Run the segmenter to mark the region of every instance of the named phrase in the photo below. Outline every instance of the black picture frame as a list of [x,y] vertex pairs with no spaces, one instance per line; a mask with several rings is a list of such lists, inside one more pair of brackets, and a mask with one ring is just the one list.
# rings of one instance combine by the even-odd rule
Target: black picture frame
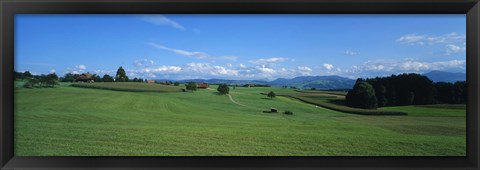
[[[282,168],[291,169],[370,169],[374,168],[391,169],[479,169],[479,124],[479,100],[480,92],[479,88],[480,56],[480,7],[479,0],[67,0],[0,0],[1,19],[0,30],[1,43],[0,88],[0,166],[2,170],[21,169],[278,169]],[[467,157],[461,157],[325,157],[18,157],[14,156],[13,119],[14,110],[13,106],[14,40],[14,14],[128,14],[130,13],[141,14],[161,13],[174,14],[192,14],[196,13],[207,14],[314,14],[467,14],[467,46],[466,50],[468,94],[467,107]]]

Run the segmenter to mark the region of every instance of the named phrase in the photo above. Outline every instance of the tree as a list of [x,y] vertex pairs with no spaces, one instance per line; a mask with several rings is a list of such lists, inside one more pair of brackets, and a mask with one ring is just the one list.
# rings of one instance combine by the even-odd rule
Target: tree
[[466,95],[465,97],[466,91],[466,86],[467,86],[465,81],[458,81],[453,84],[453,93],[454,91],[453,98],[453,103],[457,104],[462,103],[466,103]]
[[227,84],[220,84],[217,89],[218,92],[223,95],[226,94],[230,93],[229,92],[229,88]]
[[20,79],[24,79],[24,73],[14,71],[14,78],[15,80]]
[[266,95],[272,99],[276,97],[276,94],[272,91],[271,91]]
[[375,89],[375,94],[377,98],[378,102],[378,107],[382,107],[387,105],[388,101],[386,95],[386,91],[387,93],[386,87],[384,85],[380,85],[379,87]]
[[453,102],[454,90],[453,84],[448,82],[437,82],[435,85],[437,92],[437,99],[439,103],[451,103]]
[[196,91],[197,89],[197,84],[194,82],[190,82],[186,84],[186,88],[187,90]]
[[117,71],[115,79],[116,82],[128,82],[129,79],[128,78],[126,75],[126,73],[122,66],[120,66]]
[[94,82],[102,82],[102,78],[98,75],[97,74],[93,74],[92,77]]
[[64,77],[60,80],[63,82],[73,82],[75,79],[73,74],[72,73],[68,73],[64,75]]
[[353,89],[348,92],[345,100],[347,104],[348,105],[352,107],[368,109],[375,109],[378,107],[377,100],[374,89],[371,84],[365,81],[361,80],[357,80],[356,84],[354,85]]
[[174,84],[175,86],[179,86],[181,84],[179,82],[175,82]]
[[25,71],[23,74],[24,78],[31,78],[32,76],[32,75],[29,71]]
[[106,74],[102,77],[102,81],[105,82],[114,82],[113,76],[112,78],[110,75]]

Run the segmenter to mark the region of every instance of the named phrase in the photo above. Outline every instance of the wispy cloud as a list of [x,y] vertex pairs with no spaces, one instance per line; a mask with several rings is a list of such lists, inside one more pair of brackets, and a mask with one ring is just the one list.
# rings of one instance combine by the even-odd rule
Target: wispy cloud
[[234,61],[238,59],[240,57],[236,56],[217,56],[219,57],[211,56],[205,52],[200,52],[190,51],[179,49],[167,47],[163,45],[155,43],[150,42],[149,45],[155,48],[156,48],[169,51],[183,56],[196,58],[199,59],[221,60],[229,60]]
[[275,57],[271,58],[264,58],[253,60],[251,60],[248,62],[259,65],[270,64],[286,61],[288,60],[288,58],[278,57]]
[[396,40],[398,42],[403,44],[416,45],[426,45],[426,44],[430,45],[444,43],[464,43],[466,40],[466,35],[464,34],[459,34],[454,32],[447,34],[438,36],[423,34],[410,34],[402,36]]
[[345,53],[345,55],[354,56],[354,55],[358,55],[360,53],[350,50],[346,50]]
[[207,53],[203,52],[195,52],[178,49],[172,48],[167,47],[159,44],[153,43],[147,43],[153,47],[160,49],[161,49],[173,52],[179,55],[190,57],[193,57],[199,59],[205,59],[209,57],[209,55]]
[[238,74],[238,70],[231,69],[227,69],[226,67],[214,65],[210,65],[209,63],[188,63],[186,69],[189,70],[193,71],[194,74],[205,74],[213,76],[237,76]]
[[362,71],[371,72],[397,73],[400,72],[423,72],[437,70],[442,70],[446,71],[451,70],[465,70],[466,64],[466,60],[456,60],[442,61],[430,62],[420,61],[410,58],[406,58],[402,60],[386,60],[370,61],[365,63],[361,66],[356,68]]
[[75,68],[81,70],[85,70],[86,68],[86,66],[84,65],[76,65]]
[[311,75],[311,72],[314,71],[310,68],[306,66],[299,66],[298,68],[297,66],[297,71],[302,75]]
[[55,66],[53,64],[45,63],[31,62],[25,62],[21,64],[30,65],[45,66]]
[[151,14],[149,15],[141,15],[140,19],[146,22],[148,22],[157,25],[163,25],[170,26],[177,29],[181,30],[185,30],[186,28],[182,25],[177,22],[170,19],[163,15],[157,14]]
[[446,50],[445,54],[448,55],[450,55],[456,53],[464,52],[466,51],[466,47],[464,45],[463,47],[452,44],[449,44],[445,46]]

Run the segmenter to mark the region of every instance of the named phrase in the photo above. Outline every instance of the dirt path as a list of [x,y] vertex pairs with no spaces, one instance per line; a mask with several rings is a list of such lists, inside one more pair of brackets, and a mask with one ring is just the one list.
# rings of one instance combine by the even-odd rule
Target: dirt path
[[233,99],[231,95],[229,93],[228,96],[231,102],[235,103],[236,104],[242,106],[247,107],[251,108],[250,107],[243,104],[239,103]]

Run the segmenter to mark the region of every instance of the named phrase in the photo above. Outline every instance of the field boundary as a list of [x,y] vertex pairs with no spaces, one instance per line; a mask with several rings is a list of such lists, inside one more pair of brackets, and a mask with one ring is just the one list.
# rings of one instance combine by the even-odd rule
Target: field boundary
[[[326,108],[332,110],[341,112],[346,113],[364,115],[394,115],[399,116],[404,115],[408,115],[408,114],[404,112],[394,111],[374,110],[363,109],[357,108],[348,107],[348,106],[339,105],[331,103],[318,101],[314,101],[300,97],[282,94],[277,94],[277,96],[280,96],[287,97],[299,100],[305,103],[311,104]],[[262,93],[260,94],[266,95],[266,93]]]

